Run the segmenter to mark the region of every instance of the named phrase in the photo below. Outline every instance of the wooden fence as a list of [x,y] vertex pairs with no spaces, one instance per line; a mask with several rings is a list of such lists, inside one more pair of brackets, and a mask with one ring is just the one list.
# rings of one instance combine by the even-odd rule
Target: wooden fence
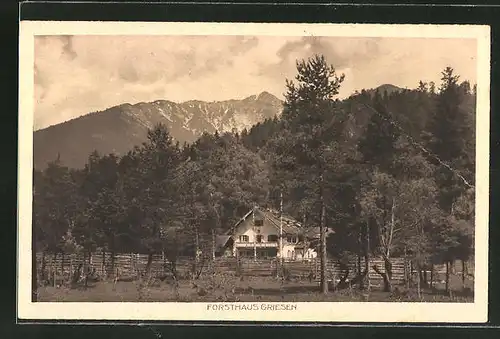
[[[42,261],[44,264],[46,277],[57,277],[49,280],[69,281],[72,273],[80,264],[84,269],[89,266],[91,271],[102,277],[116,277],[120,279],[132,279],[145,270],[147,264],[148,256],[144,254],[115,254],[113,261],[110,253],[92,253],[90,259],[82,254],[45,254],[37,253],[37,275],[41,275]],[[256,259],[216,258],[216,260],[202,260],[197,268],[194,268],[194,258],[179,258],[175,265],[178,277],[184,279],[200,269],[202,273],[209,272],[215,272],[246,276],[277,276],[280,262],[275,259]],[[284,261],[283,265],[289,277],[296,279],[313,279],[317,281],[320,275],[320,260],[316,258],[302,261]],[[413,272],[410,262],[402,258],[395,258],[391,259],[392,267],[392,281],[396,283],[403,283]],[[172,273],[171,265],[163,255],[154,255],[151,265],[151,272],[155,275],[167,275]],[[380,258],[370,258],[368,280],[373,281],[373,285],[380,285],[382,278],[373,268],[376,264],[380,270],[384,272],[384,261]],[[338,261],[330,259],[327,262],[327,280],[338,280],[343,272]],[[355,259],[348,263],[349,273],[348,279],[351,279],[358,274],[358,263]],[[435,275],[444,275],[446,270],[445,265],[435,265]],[[361,261],[361,270],[364,270],[364,257]]]

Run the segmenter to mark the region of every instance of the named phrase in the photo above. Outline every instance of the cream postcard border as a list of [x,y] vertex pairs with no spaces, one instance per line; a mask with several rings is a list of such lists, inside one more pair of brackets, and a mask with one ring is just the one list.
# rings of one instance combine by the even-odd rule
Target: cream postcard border
[[[489,167],[490,26],[468,25],[396,25],[374,24],[286,24],[264,23],[156,23],[134,22],[88,22],[20,21],[19,115],[18,172],[18,273],[17,311],[19,319],[88,320],[125,320],[206,321],[215,320],[240,321],[359,322],[431,322],[454,323],[463,322],[478,323],[487,322],[488,262]],[[34,74],[34,35],[210,35],[327,36],[450,38],[477,38],[477,105],[476,134],[476,178],[475,299],[475,303],[392,303],[360,302],[340,303],[312,302],[290,303],[297,306],[295,311],[207,311],[207,303],[142,303],[86,302],[82,303],[64,302],[31,302],[32,180],[33,150]]]

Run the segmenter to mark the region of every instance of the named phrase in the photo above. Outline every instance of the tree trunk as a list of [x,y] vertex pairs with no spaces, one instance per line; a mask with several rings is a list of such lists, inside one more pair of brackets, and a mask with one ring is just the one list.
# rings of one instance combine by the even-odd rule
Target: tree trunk
[[367,220],[366,225],[366,244],[365,263],[365,267],[367,280],[368,286],[368,290],[370,290],[371,286],[370,274],[369,270],[370,258],[370,251],[371,253],[370,244],[370,233],[369,220]]
[[61,278],[62,282],[64,282],[65,272],[65,267],[64,263],[65,259],[65,255],[64,251],[61,251]]
[[[303,262],[306,258],[306,254],[308,253],[309,247],[309,243],[306,236],[303,236],[303,257],[302,256]],[[306,227],[306,212],[304,212],[303,215],[303,224],[302,226],[305,231]]]
[[52,271],[53,287],[56,287],[57,267],[57,256],[58,252],[55,252],[54,254],[54,258],[52,264]]
[[423,288],[428,288],[429,286],[429,281],[427,271],[428,266],[426,264],[422,264],[421,261],[418,265],[419,274],[420,286]]
[[423,271],[421,266],[419,264],[417,269],[418,273],[418,277],[419,285],[420,286],[422,285],[424,280],[423,275]]
[[42,283],[46,283],[44,282],[48,279],[46,279],[46,256],[45,251],[42,251],[41,266],[40,279]]
[[71,254],[70,257],[70,261],[69,276],[69,280],[71,284],[73,280],[74,269],[73,260],[73,254]]
[[87,268],[85,272],[85,287],[88,287],[88,279],[91,273],[92,269],[92,253],[90,249],[88,252],[88,263]]
[[323,294],[328,294],[328,283],[326,279],[327,265],[326,237],[326,212],[324,196],[323,183],[324,181],[322,173],[320,178],[321,184],[321,212],[320,235],[320,241],[321,263],[320,278],[321,286],[321,290]]
[[[361,277],[362,276],[361,263],[361,255],[362,254],[358,253],[357,258],[357,275]],[[359,289],[363,289],[363,279],[361,279],[359,285]]]
[[384,292],[391,292],[392,290],[392,286],[391,281],[389,277],[389,275],[386,271],[382,272],[378,266],[376,265],[373,266],[374,271],[382,277],[384,284]]
[[466,267],[465,260],[461,260],[462,262],[462,289],[465,290],[465,283],[466,271]]
[[87,251],[84,250],[83,252],[82,269],[82,273],[85,274],[87,270]]
[[106,258],[105,253],[106,253],[104,249],[102,249],[102,257],[101,274],[102,278],[104,278],[106,274]]
[[198,227],[195,227],[195,270],[198,265],[199,261],[200,251],[199,240],[199,236]]
[[404,247],[403,258],[403,272],[404,282],[407,289],[408,287],[408,283],[407,274],[408,274],[407,269],[407,253],[406,246]]
[[[358,270],[359,282],[358,286],[360,290],[364,290],[365,280],[365,278],[368,272],[368,270],[366,270],[366,248],[362,238],[363,234],[361,226],[360,226],[359,230],[358,245]],[[364,272],[362,272],[361,261],[362,256],[365,260],[365,268]]]
[[358,239],[358,244],[357,263],[357,275],[361,275],[362,270],[361,269],[361,259],[363,248],[362,249],[361,233],[361,229],[359,230]]
[[216,254],[216,236],[215,231],[216,230],[212,229],[212,260],[216,261],[215,260]]
[[71,283],[72,285],[76,285],[79,281],[81,276],[83,266],[84,266],[83,262],[81,262],[77,267],[73,273]]
[[384,284],[384,288],[387,292],[391,292],[392,290],[392,281],[391,283],[392,277],[392,263],[391,263],[389,258],[387,257],[384,258],[385,273]]
[[175,281],[176,282],[177,282],[178,276],[177,271],[176,260],[171,260],[171,257],[170,260],[170,267],[172,275]]
[[50,259],[48,265],[47,280],[47,284],[49,285],[51,284],[51,280],[53,276],[53,266],[54,256],[51,252],[49,258]]
[[421,298],[421,283],[420,285],[421,281],[420,274],[420,269],[418,269],[419,273],[418,271],[419,276],[417,280],[417,294],[420,301]]
[[153,258],[153,253],[151,252],[149,252],[146,266],[145,271],[145,276],[148,277],[150,276],[151,269]]
[[112,248],[111,251],[111,276],[114,278],[116,278],[115,269],[115,255],[114,248]]
[[445,290],[448,294],[449,292],[449,287],[450,269],[449,265],[450,266],[448,261],[446,261],[446,271],[445,286]]
[[[392,277],[392,264],[390,261],[390,255],[395,224],[395,199],[393,196],[392,200],[391,211],[391,217],[390,228],[387,235],[387,229],[382,232],[379,224],[379,234],[382,239],[381,253],[384,261],[384,267],[385,269],[383,273],[376,264],[373,267],[375,272],[379,274],[383,279],[384,283],[384,292],[392,292],[392,285],[391,281]],[[383,210],[386,211],[386,209]]]
[[434,285],[434,265],[432,262],[430,268],[431,269],[430,276],[430,288],[433,289]]
[[342,289],[347,287],[351,285],[349,284],[347,284],[346,281],[349,275],[349,265],[344,262],[340,261],[339,264],[339,271],[341,272],[341,276],[339,282],[336,286],[335,289]]
[[166,270],[167,264],[165,253],[166,252],[162,251],[162,262],[163,274],[166,274]]

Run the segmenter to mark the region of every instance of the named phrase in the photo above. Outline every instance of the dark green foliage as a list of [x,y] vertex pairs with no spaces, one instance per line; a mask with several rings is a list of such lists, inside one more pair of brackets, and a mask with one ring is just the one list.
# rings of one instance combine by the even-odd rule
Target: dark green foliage
[[63,237],[72,223],[77,219],[79,210],[79,201],[76,189],[76,175],[66,167],[63,166],[58,159],[49,164],[48,168],[43,172],[35,171],[33,217],[34,215],[34,233],[35,245],[37,249],[55,253],[62,251],[63,241]]
[[277,117],[273,119],[267,119],[261,123],[257,123],[256,125],[252,126],[248,132],[246,129],[242,132],[241,140],[246,147],[253,151],[258,151],[262,149],[267,143],[270,139],[274,137],[276,133],[280,130],[280,123]]
[[420,82],[416,90],[403,90],[385,84],[382,91],[363,90],[342,101],[334,99],[344,79],[320,55],[297,63],[298,74],[294,82],[286,81],[286,100],[281,117],[266,120],[240,132],[204,134],[191,144],[175,143],[166,127],[159,125],[148,132],[148,141],[122,156],[90,154],[85,168],[72,171],[56,160],[43,171],[34,171],[33,211],[35,250],[57,252],[101,249],[115,253],[124,252],[164,253],[172,262],[180,255],[193,255],[199,249],[205,254],[211,252],[211,235],[226,232],[254,205],[278,208],[282,194],[286,213],[305,223],[306,228],[320,226],[323,206],[325,225],[336,232],[328,238],[327,247],[330,255],[340,259],[379,252],[388,257],[406,254],[420,264],[458,259],[467,260],[472,253],[474,226],[475,112],[475,86],[466,81],[459,83],[451,68],[445,68],[439,89],[432,83]]
[[395,153],[395,144],[399,137],[399,130],[392,124],[392,119],[387,109],[383,99],[378,90],[373,97],[373,110],[370,121],[366,129],[364,136],[360,141],[359,148],[365,163],[372,166],[377,166],[385,171],[393,171],[393,160]]

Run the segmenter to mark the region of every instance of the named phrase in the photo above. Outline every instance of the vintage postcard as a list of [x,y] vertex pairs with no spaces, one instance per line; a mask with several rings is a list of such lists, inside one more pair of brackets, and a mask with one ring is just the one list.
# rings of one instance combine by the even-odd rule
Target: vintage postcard
[[433,25],[63,22],[21,21],[20,26],[20,62],[18,262],[18,315],[20,319],[99,320],[362,322],[487,322],[488,287],[489,115],[490,30],[488,26]]

